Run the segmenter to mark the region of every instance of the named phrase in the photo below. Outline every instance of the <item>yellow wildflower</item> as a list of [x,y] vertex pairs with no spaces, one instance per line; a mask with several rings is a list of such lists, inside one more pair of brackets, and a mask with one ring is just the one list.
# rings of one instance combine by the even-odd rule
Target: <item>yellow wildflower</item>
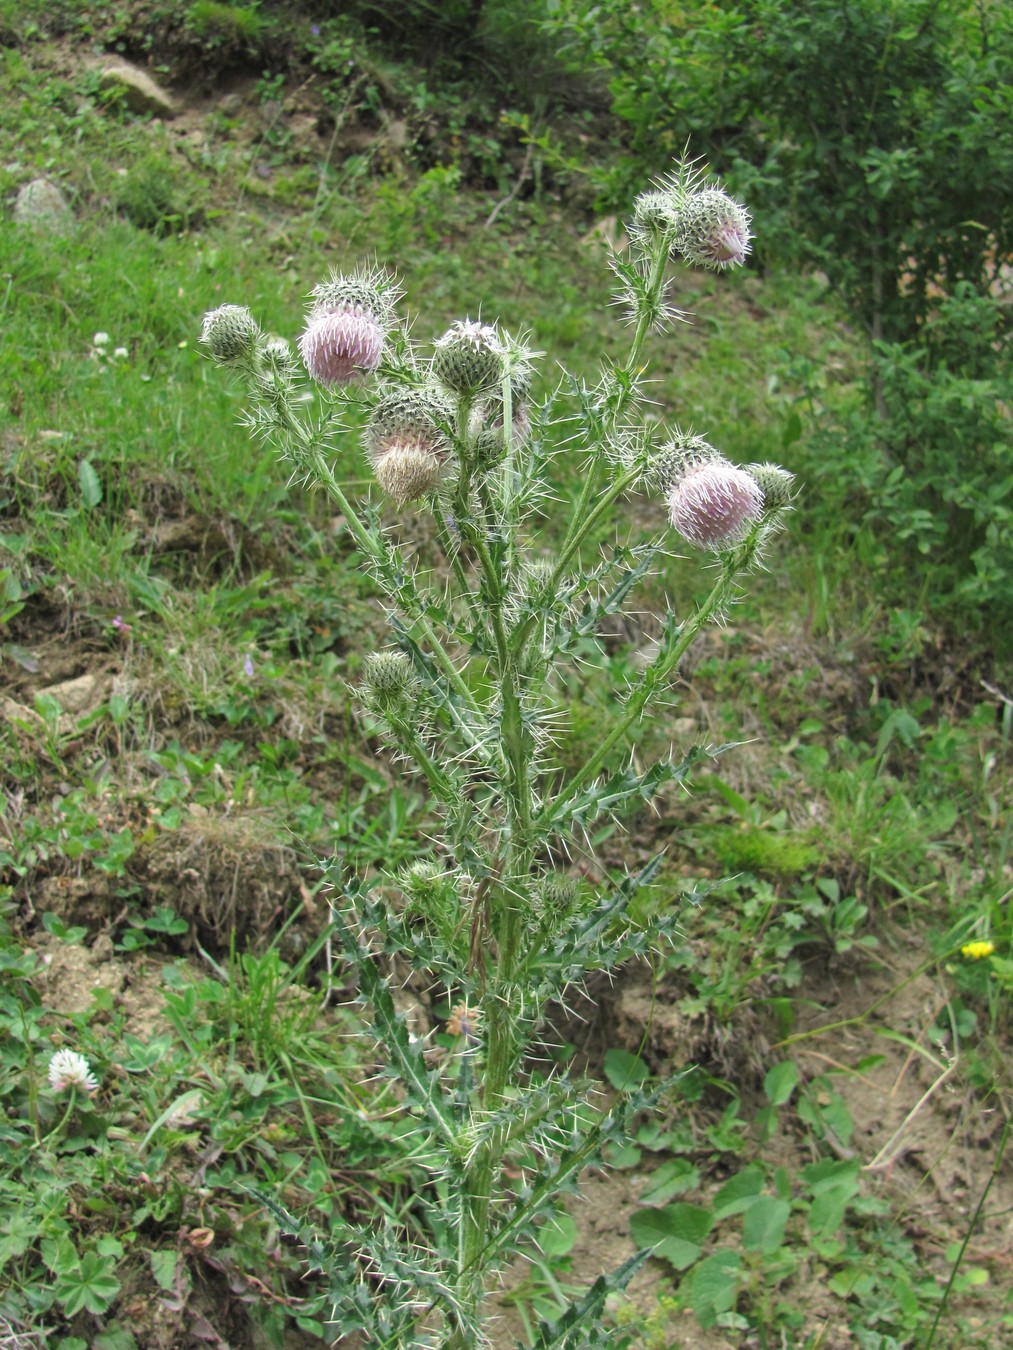
[[978,960],[991,955],[995,949],[995,944],[988,940],[975,940],[964,945],[961,949],[962,955],[972,960]]

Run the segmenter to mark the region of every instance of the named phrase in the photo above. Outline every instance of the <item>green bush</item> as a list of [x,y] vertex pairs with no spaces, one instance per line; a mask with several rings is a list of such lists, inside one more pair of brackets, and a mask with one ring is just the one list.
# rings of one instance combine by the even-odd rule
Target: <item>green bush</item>
[[950,292],[962,279],[983,288],[1013,244],[1013,202],[1006,187],[1013,172],[1013,15],[1007,6],[963,0],[815,0],[803,6],[788,0],[744,0],[734,7],[705,4],[688,8],[663,0],[631,6],[620,0],[557,0],[547,21],[575,60],[606,71],[614,109],[628,125],[628,168],[602,185],[621,202],[630,184],[663,169],[674,148],[692,140],[748,196],[767,237],[776,225],[778,253],[819,265],[873,337],[896,341],[916,337],[938,285]]
[[965,629],[992,629],[998,647],[1008,646],[1013,616],[1013,426],[1008,411],[1013,392],[1009,345],[1001,341],[999,307],[965,283],[939,306],[920,343],[877,343],[870,377],[878,389],[865,408],[856,410],[839,434],[803,472],[823,504],[823,511],[846,514],[858,530],[873,534],[886,548],[890,598],[919,589],[931,597],[937,612]]

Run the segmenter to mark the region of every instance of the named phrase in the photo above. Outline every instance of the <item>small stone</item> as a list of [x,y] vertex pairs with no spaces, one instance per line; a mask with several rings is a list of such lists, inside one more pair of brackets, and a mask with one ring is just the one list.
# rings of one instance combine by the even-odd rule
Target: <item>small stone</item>
[[14,207],[14,219],[18,224],[36,228],[39,232],[62,234],[68,230],[73,220],[71,210],[60,188],[49,179],[39,177],[20,188]]
[[101,88],[122,92],[123,102],[129,110],[136,113],[170,118],[176,115],[175,101],[145,72],[127,62],[122,62],[105,68],[100,73],[99,81]]

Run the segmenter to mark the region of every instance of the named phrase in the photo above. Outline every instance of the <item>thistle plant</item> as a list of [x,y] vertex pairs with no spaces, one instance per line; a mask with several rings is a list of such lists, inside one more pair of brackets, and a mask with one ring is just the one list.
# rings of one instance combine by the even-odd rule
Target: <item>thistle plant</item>
[[[721,619],[791,505],[792,476],[773,464],[735,466],[701,436],[644,419],[643,344],[679,316],[666,300],[672,261],[720,269],[743,263],[750,239],[748,214],[701,171],[686,162],[635,203],[628,249],[609,258],[632,334],[625,362],[607,365],[594,383],[566,376],[547,399],[532,401],[541,355],[495,324],[464,320],[422,348],[397,316],[398,287],[382,269],[331,278],[315,289],[298,347],[316,394],[306,398],[300,365],[288,343],[265,335],[247,309],[229,304],[206,315],[202,339],[211,357],[250,386],[247,426],[288,461],[294,478],[324,490],[337,504],[366,570],[387,601],[390,643],[365,659],[358,697],[407,771],[425,781],[439,822],[431,858],[372,885],[332,864],[334,934],[355,974],[385,1066],[418,1130],[418,1157],[429,1176],[402,1228],[348,1224],[342,1249],[327,1251],[278,1209],[330,1277],[337,1330],[358,1330],[370,1346],[466,1349],[490,1344],[485,1300],[501,1272],[580,1176],[653,1100],[646,1090],[632,1090],[607,1109],[597,1105],[592,1085],[563,1070],[545,1072],[533,1054],[548,1010],[596,972],[610,972],[663,943],[677,925],[674,909],[634,923],[631,902],[661,866],[657,857],[635,875],[595,889],[558,862],[590,851],[590,831],[604,817],[628,817],[718,749],[700,747],[641,766],[629,753],[645,717],[671,700],[679,665],[698,633]],[[703,604],[664,613],[654,654],[618,700],[611,728],[582,765],[563,775],[552,755],[560,676],[609,617],[621,613],[676,538],[659,522],[658,537],[587,556],[593,533],[634,492],[664,501],[673,531],[711,561],[714,582]],[[541,1349],[612,1344],[602,1320],[606,1297],[626,1284],[646,1252],[600,1279],[535,1339]],[[444,1026],[452,1051],[413,1037],[392,996],[392,980],[407,969],[419,970],[451,1011]],[[333,469],[332,448],[349,432],[347,414],[354,404],[364,425],[362,448],[378,485],[377,502],[352,500]],[[580,489],[550,554],[538,538],[553,493],[548,476],[556,456],[579,464]],[[430,515],[435,556],[422,561],[398,541],[397,513]]]

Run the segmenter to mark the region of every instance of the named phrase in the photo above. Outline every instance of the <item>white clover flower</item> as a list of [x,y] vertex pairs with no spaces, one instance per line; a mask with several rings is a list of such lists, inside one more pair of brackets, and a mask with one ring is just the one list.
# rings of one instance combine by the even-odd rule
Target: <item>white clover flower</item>
[[114,349],[113,355],[115,359],[125,359],[128,355],[128,349],[122,345]]
[[78,1052],[68,1049],[61,1049],[54,1054],[48,1067],[48,1077],[51,1088],[58,1093],[70,1088],[79,1090],[90,1095],[98,1090],[98,1080],[92,1072],[88,1059]]
[[95,333],[92,340],[93,346],[100,348],[108,345],[111,339],[109,334],[103,331]]

